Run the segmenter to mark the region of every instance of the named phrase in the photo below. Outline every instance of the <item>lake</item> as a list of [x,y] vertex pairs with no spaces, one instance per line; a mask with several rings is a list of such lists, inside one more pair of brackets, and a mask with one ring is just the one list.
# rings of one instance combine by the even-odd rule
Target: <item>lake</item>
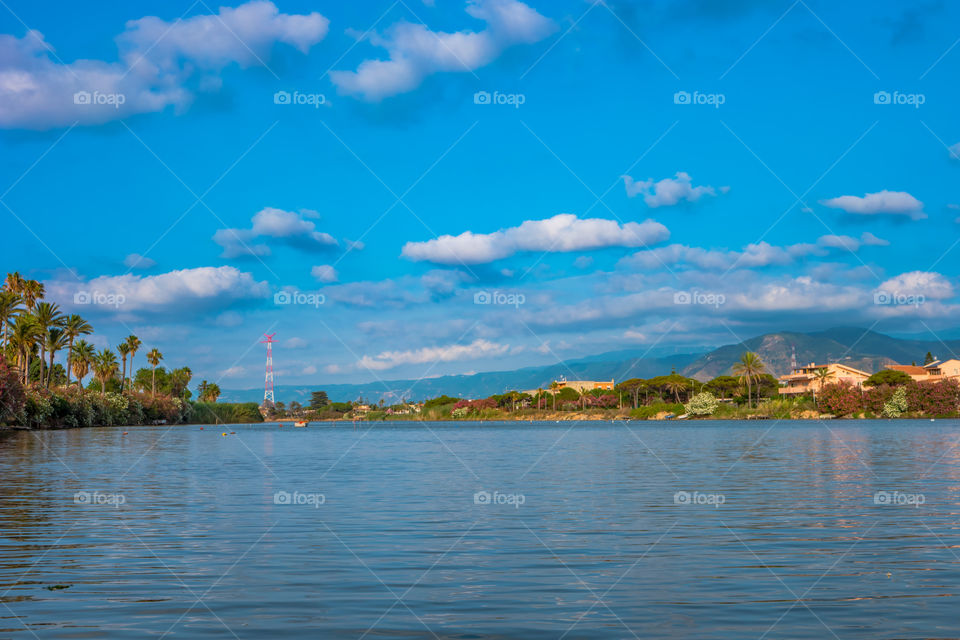
[[932,421],[517,423],[312,425],[306,429],[268,424],[224,427],[172,426],[0,433],[0,638],[645,638],[957,638],[960,579],[960,424],[955,420]]

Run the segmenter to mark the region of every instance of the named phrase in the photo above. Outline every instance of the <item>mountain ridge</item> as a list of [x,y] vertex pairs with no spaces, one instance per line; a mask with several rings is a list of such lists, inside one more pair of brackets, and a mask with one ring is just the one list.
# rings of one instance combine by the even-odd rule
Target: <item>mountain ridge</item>
[[[928,351],[938,358],[954,357],[960,350],[960,340],[933,340],[903,339],[856,327],[838,327],[814,332],[781,331],[759,335],[739,343],[727,344],[706,352],[679,354],[646,358],[639,349],[618,350],[560,362],[554,365],[526,367],[510,371],[485,372],[466,375],[451,375],[419,380],[397,380],[352,384],[285,385],[277,386],[275,394],[279,401],[307,403],[313,390],[324,389],[333,401],[357,400],[361,397],[368,401],[394,403],[402,399],[417,400],[444,395],[477,398],[512,390],[546,388],[553,379],[566,375],[567,379],[616,380],[638,377],[645,378],[668,374],[674,369],[683,375],[703,381],[729,373],[744,351],[749,350],[758,353],[772,375],[779,376],[789,373],[794,352],[798,364],[837,362],[872,373],[892,364],[922,362]],[[262,398],[262,389],[224,390],[220,400],[225,402],[258,401]]]

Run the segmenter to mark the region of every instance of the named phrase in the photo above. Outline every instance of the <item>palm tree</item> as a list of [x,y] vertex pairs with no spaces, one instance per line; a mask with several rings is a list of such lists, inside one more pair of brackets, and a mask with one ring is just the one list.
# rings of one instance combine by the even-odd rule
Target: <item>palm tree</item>
[[[41,302],[36,305],[34,315],[44,337],[50,329],[62,326],[64,317],[56,303]],[[44,370],[46,358],[46,340],[40,342],[41,350],[41,361],[40,378],[41,382],[45,380]]]
[[753,382],[766,372],[766,366],[762,361],[759,355],[753,352],[746,352],[741,355],[740,361],[733,366],[733,373],[739,376],[741,381],[746,383],[748,391],[748,406],[752,407],[752,398],[751,391]]
[[96,352],[93,345],[80,338],[71,348],[71,360],[73,372],[77,375],[81,390],[83,390],[83,379],[89,372],[90,367],[96,356]]
[[22,311],[20,304],[23,302],[18,293],[11,290],[0,290],[0,350],[6,347],[8,332],[8,326]]
[[141,340],[135,335],[132,334],[126,338],[126,343],[129,349],[130,363],[130,377],[133,381],[135,374],[135,370],[133,364],[133,359],[136,353],[142,345]]
[[541,410],[542,407],[541,407],[544,390],[541,386],[538,390],[537,398],[538,402],[538,411]]
[[192,377],[192,372],[189,367],[182,367],[171,371],[170,378],[171,394],[173,397],[182,398],[185,394],[188,388],[189,383]]
[[93,363],[94,374],[101,383],[101,396],[105,395],[105,385],[107,381],[115,377],[118,369],[118,363],[115,354],[108,349],[102,349],[96,356]]
[[44,338],[44,345],[49,354],[49,365],[45,385],[49,389],[52,379],[52,374],[56,352],[65,348],[68,346],[68,339],[66,333],[62,328],[56,327],[52,327],[47,330]]
[[68,339],[67,380],[67,384],[69,387],[72,367],[73,347],[75,339],[82,335],[87,335],[93,332],[93,327],[78,314],[73,314],[66,317],[63,326]]
[[822,390],[828,379],[835,374],[826,367],[820,367],[815,370],[813,374],[815,380],[818,384],[814,387],[813,392],[815,406],[818,406],[817,401],[817,390]]
[[130,352],[130,346],[126,341],[117,345],[117,350],[120,354],[122,359],[122,370],[120,388],[121,393],[123,393],[125,388],[126,373],[127,367],[127,359]]
[[[215,383],[210,383],[205,380],[203,380],[198,387],[198,394],[200,402],[211,402],[215,403],[221,392],[219,386]],[[278,408],[281,403],[277,403]]]
[[551,381],[550,387],[552,394],[552,399],[553,411],[556,411],[556,400],[557,392],[559,388],[559,383],[556,381]]
[[152,367],[152,381],[151,379],[152,387],[151,394],[155,396],[155,370],[159,363],[163,358],[162,353],[156,348],[154,348],[147,353],[147,358]]
[[674,377],[673,376],[664,384],[666,390],[673,393],[678,404],[680,403],[679,392],[687,390],[687,382],[679,376]]
[[9,338],[10,343],[16,351],[21,369],[23,385],[27,385],[29,381],[29,369],[30,359],[40,335],[40,329],[33,315],[24,313],[18,316],[12,326]]
[[22,284],[20,294],[28,310],[32,312],[37,305],[38,301],[43,299],[45,295],[45,288],[43,284],[35,280],[27,280]]
[[5,286],[10,292],[20,295],[24,292],[24,286],[26,281],[19,272],[8,272],[6,277]]

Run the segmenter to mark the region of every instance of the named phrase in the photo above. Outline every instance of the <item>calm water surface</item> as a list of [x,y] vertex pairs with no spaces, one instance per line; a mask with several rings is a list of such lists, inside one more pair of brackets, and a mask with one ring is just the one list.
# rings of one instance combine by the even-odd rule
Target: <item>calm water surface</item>
[[113,428],[0,434],[0,638],[730,638],[960,638],[960,423],[945,421],[791,423],[753,422],[534,424],[312,426],[306,429],[265,425],[235,426],[231,436],[212,426]]

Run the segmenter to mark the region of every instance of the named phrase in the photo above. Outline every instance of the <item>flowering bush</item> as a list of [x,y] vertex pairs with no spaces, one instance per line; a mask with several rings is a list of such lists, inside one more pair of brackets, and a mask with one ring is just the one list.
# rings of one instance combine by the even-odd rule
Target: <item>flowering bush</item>
[[26,397],[23,388],[16,371],[11,367],[7,365],[5,358],[0,354],[0,424],[13,421],[22,411],[26,401]]
[[885,404],[889,402],[897,388],[887,384],[882,384],[875,387],[865,390],[863,394],[863,407],[866,411],[876,415],[882,414]]
[[455,419],[465,419],[470,412],[470,410],[468,407],[460,407],[452,409],[451,417]]
[[854,413],[861,408],[861,393],[859,389],[848,383],[843,382],[824,385],[817,394],[820,408],[834,415],[843,416]]
[[484,398],[486,399],[468,400],[460,400],[454,404],[453,409],[455,411],[459,409],[466,409],[468,414],[471,411],[479,411],[487,409],[494,409],[498,407],[497,401],[493,398]]
[[49,419],[53,412],[53,408],[50,398],[50,394],[43,389],[35,388],[29,388],[26,392],[26,402],[22,412],[23,416],[20,422],[27,426],[38,426],[50,423]]
[[960,396],[960,387],[956,381],[950,380],[934,383],[913,383],[907,387],[907,401],[911,411],[918,411],[930,416],[947,416],[956,414],[958,410],[958,396]]
[[695,395],[685,407],[686,412],[691,415],[712,415],[717,409],[720,403],[713,394],[705,391]]
[[908,409],[907,395],[907,391],[906,387],[898,387],[887,402],[883,405],[882,412],[885,417],[890,418],[898,418]]

